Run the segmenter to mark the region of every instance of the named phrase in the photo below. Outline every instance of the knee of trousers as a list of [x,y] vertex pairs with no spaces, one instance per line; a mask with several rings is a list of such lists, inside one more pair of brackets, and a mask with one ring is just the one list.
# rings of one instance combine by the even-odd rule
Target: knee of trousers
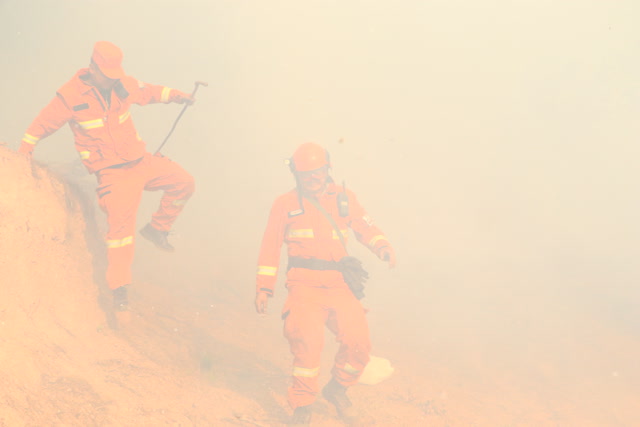
[[353,336],[346,340],[341,341],[341,347],[344,352],[354,357],[359,359],[367,356],[371,350],[371,345],[370,341],[367,336],[357,337]]
[[180,199],[187,200],[195,191],[195,180],[191,174],[183,170],[180,170],[172,175],[166,186],[166,194]]
[[183,182],[176,186],[174,190],[170,192],[171,196],[175,197],[175,198],[184,202],[188,201],[191,198],[195,191],[195,185],[193,180],[188,182]]
[[324,343],[324,329],[315,325],[310,325],[305,322],[298,322],[296,318],[288,318],[285,320],[284,333],[284,337],[288,340],[291,352],[298,362],[302,362],[308,364],[314,364],[319,363]]
[[324,336],[311,330],[305,330],[305,328],[298,328],[297,325],[293,325],[289,324],[285,329],[285,333],[284,334],[289,343],[291,353],[299,360],[302,360],[309,363],[319,362],[320,357],[324,343]]
[[371,350],[371,343],[369,337],[364,335],[357,337],[353,336],[348,340],[344,341],[344,344],[348,352],[356,354],[368,354]]
[[185,183],[184,186],[184,191],[190,195],[194,193],[195,191],[195,180],[192,175],[191,175],[187,173],[188,179]]
[[195,191],[195,181],[194,177],[185,170],[178,181],[178,186],[181,193],[187,198],[191,196]]

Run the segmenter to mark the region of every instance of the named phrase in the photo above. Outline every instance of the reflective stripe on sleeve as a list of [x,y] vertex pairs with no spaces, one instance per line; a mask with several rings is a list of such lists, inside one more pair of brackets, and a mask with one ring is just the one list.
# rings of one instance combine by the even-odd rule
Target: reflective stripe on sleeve
[[382,235],[376,235],[369,241],[369,245],[370,247],[374,247],[377,242],[381,240],[386,240],[386,237]]
[[161,102],[165,102],[165,103],[169,101],[170,93],[172,89],[167,87],[164,87],[161,94]]
[[36,145],[36,143],[41,139],[39,138],[25,133],[22,140],[23,141],[31,145]]
[[79,154],[80,154],[80,158],[83,160],[89,159],[90,155],[90,151],[80,151]]
[[311,378],[318,376],[319,371],[319,367],[313,368],[306,368],[295,366],[293,368],[293,376]]
[[111,249],[123,247],[129,245],[133,244],[133,236],[128,236],[124,238],[119,240],[108,240],[106,241],[107,245],[107,248]]
[[290,229],[288,233],[288,237],[291,238],[314,238],[314,233],[313,229]]
[[128,111],[123,114],[119,116],[119,123],[121,124],[127,120],[130,116],[130,112]]
[[104,122],[102,118],[98,119],[90,120],[87,121],[77,122],[78,126],[79,126],[84,129],[92,129],[100,127],[104,127]]
[[277,271],[277,267],[267,266],[263,266],[259,265],[257,269],[257,274],[260,275],[272,276],[276,276]]

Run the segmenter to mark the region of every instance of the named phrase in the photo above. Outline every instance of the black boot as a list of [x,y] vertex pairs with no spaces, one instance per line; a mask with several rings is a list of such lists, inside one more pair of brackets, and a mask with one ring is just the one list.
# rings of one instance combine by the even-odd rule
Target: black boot
[[141,235],[152,243],[161,250],[169,252],[173,252],[174,248],[168,241],[168,232],[159,230],[155,228],[149,223],[139,231]]
[[335,406],[338,415],[344,422],[351,423],[357,421],[358,415],[350,399],[346,394],[347,388],[337,382],[335,378],[332,378],[322,390],[322,394],[325,399]]
[[310,421],[312,413],[311,409],[311,405],[308,405],[295,408],[290,424],[290,425],[295,426],[309,426]]
[[124,285],[113,290],[113,295],[114,311],[119,312],[124,312],[129,310],[127,287],[128,286]]

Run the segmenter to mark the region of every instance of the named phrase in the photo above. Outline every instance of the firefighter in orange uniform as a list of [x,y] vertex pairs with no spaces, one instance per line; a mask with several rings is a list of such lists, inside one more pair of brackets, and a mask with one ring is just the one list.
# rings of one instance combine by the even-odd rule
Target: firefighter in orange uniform
[[[293,360],[292,382],[288,390],[288,401],[293,410],[292,425],[308,425],[311,418],[311,406],[319,390],[318,377],[324,340],[325,325],[334,333],[340,345],[332,372],[332,378],[322,390],[323,397],[335,406],[338,414],[344,421],[354,421],[356,412],[346,393],[347,388],[356,383],[369,360],[370,344],[368,325],[363,306],[348,286],[341,271],[341,260],[347,258],[345,242],[350,227],[358,241],[366,246],[381,259],[389,262],[390,267],[395,266],[395,255],[389,241],[373,223],[352,192],[335,184],[329,175],[329,155],[323,147],[313,143],[305,143],[298,147],[289,163],[297,183],[297,188],[278,197],[273,204],[261,245],[258,262],[255,306],[258,313],[266,313],[269,297],[273,296],[280,260],[281,245],[286,242],[289,260],[286,281],[288,296],[282,312],[285,336],[289,342]],[[338,204],[347,198],[348,212]]]
[[195,189],[193,177],[176,163],[161,155],[152,155],[146,151],[145,144],[136,131],[132,119],[130,109],[132,104],[144,105],[152,103],[194,103],[193,96],[175,89],[143,83],[125,74],[121,64],[123,56],[121,49],[106,40],[95,43],[89,67],[80,69],[71,80],[59,88],[54,98],[40,113],[26,131],[18,151],[30,157],[37,143],[68,123],[74,135],[76,148],[85,167],[98,178],[97,193],[99,204],[107,216],[108,230],[106,238],[108,262],[106,276],[107,285],[113,290],[115,311],[128,311],[127,286],[131,284],[131,266],[134,256],[136,214],[144,190],[164,190],[159,207],[148,224],[140,230],[141,235],[166,252],[174,250],[167,238],[169,230]]

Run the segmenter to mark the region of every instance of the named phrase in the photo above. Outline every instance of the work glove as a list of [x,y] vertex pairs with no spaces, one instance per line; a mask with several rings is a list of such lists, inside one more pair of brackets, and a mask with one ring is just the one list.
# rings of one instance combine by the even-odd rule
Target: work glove
[[378,254],[377,254],[380,259],[389,263],[389,268],[394,268],[396,264],[396,260],[395,253],[392,247],[390,246],[383,246],[377,250]]
[[172,89],[171,91],[169,100],[174,103],[191,105],[195,102],[195,98],[191,95],[180,91],[175,89]]

